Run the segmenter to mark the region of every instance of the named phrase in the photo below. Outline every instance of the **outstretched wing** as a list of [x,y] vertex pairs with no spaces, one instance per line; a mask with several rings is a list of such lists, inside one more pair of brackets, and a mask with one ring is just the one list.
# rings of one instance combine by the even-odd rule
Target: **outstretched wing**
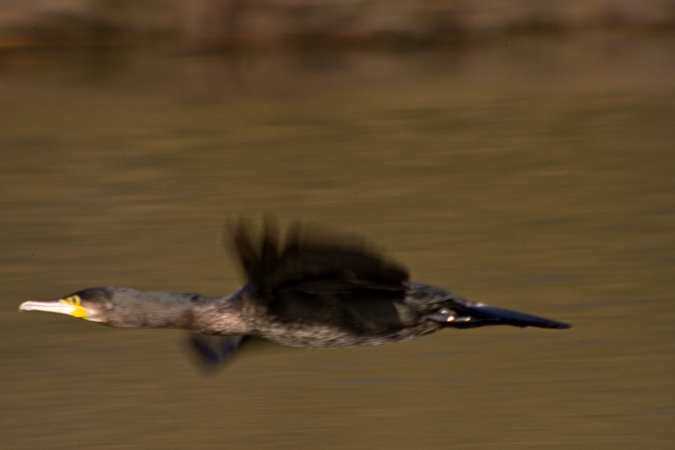
[[249,222],[240,221],[232,231],[234,250],[246,275],[253,296],[258,303],[267,307],[267,312],[280,320],[327,324],[346,328],[354,332],[381,332],[401,325],[397,304],[401,304],[405,296],[408,273],[403,266],[388,260],[356,238],[332,235],[297,224],[289,229],[282,244],[279,240],[279,234],[275,225],[268,221],[258,236]]

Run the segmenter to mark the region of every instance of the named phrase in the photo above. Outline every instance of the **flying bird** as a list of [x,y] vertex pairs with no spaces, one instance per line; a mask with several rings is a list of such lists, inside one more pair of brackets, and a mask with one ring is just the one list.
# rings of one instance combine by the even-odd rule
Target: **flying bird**
[[231,247],[245,274],[246,283],[228,296],[217,297],[171,292],[145,292],[123,287],[96,287],[84,289],[54,300],[29,300],[20,305],[20,311],[42,311],[69,315],[111,327],[185,329],[191,331],[191,347],[203,362],[217,366],[227,361],[247,342],[262,339],[286,346],[305,348],[339,348],[399,342],[448,328],[473,328],[492,325],[561,329],[570,328],[568,324],[536,316],[469,301],[446,289],[410,281],[408,270],[357,239],[317,232],[301,224],[291,226],[281,241],[277,227],[268,222],[259,233],[249,222],[241,221],[230,229]]

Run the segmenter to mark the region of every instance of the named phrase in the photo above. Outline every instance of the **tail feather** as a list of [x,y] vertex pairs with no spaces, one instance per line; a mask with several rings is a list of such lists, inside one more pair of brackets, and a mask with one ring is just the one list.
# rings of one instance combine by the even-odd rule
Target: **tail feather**
[[429,317],[435,320],[442,322],[444,326],[460,328],[470,328],[491,325],[508,325],[520,327],[525,327],[530,326],[542,328],[564,329],[572,327],[571,325],[545,318],[478,303],[474,304],[452,305],[451,309],[449,308],[444,308]]

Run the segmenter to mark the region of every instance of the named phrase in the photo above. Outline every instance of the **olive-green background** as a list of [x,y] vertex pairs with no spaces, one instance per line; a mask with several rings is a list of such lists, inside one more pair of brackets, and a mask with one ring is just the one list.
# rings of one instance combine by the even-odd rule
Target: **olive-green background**
[[[153,50],[8,51],[2,54],[0,83],[0,440],[6,449],[298,449],[524,449],[671,449],[675,443],[674,347],[675,327],[675,41],[671,38],[596,35],[581,38],[519,39],[453,50],[256,52],[217,56],[184,56]],[[414,280],[447,287],[470,299],[574,323],[569,331],[503,328],[443,332],[401,344],[357,349],[313,351],[273,348],[246,355],[215,377],[203,377],[183,353],[182,331],[111,329],[64,316],[16,311],[23,300],[54,298],[88,286],[113,285],[220,295],[235,289],[242,280],[221,246],[224,222],[240,215],[256,218],[277,215],[283,223],[299,218],[368,237],[410,268]]]

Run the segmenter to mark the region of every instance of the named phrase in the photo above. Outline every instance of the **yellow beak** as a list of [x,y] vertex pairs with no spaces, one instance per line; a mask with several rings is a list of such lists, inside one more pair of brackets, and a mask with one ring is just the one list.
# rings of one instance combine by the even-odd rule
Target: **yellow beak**
[[20,311],[39,311],[56,313],[69,315],[80,318],[86,318],[87,314],[87,310],[81,305],[81,300],[79,296],[72,296],[57,300],[38,301],[30,300],[22,303],[19,308]]

